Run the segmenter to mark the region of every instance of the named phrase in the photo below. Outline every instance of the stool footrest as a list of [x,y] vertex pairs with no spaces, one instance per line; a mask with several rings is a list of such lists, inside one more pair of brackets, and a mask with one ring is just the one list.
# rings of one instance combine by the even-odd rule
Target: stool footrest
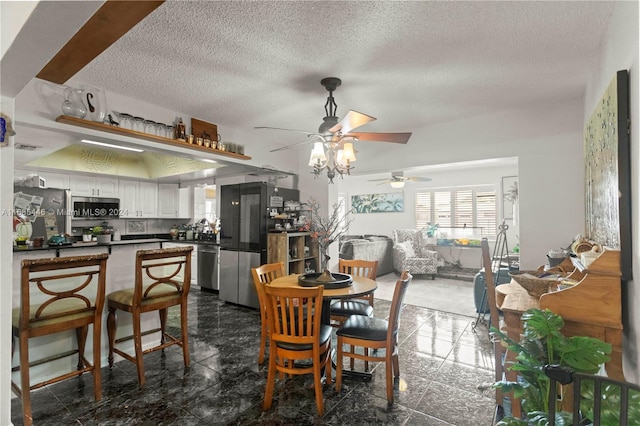
[[[154,329],[148,330],[140,333],[140,337],[145,336],[151,334],[156,333],[161,331],[161,328],[156,328]],[[129,335],[115,340],[115,343],[120,343],[129,340],[133,339],[134,337],[133,335]]]
[[[39,360],[33,361],[29,363],[29,367],[31,367],[39,365],[65,357],[74,355],[80,352],[76,349],[72,350],[45,358]],[[11,368],[13,373],[20,370],[20,366],[18,365]]]

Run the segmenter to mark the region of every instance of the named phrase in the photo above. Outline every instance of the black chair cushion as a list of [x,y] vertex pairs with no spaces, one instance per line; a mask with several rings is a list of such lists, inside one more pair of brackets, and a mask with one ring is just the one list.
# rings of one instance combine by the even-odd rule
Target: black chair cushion
[[[284,349],[289,350],[297,350],[301,351],[308,350],[312,350],[312,344],[299,344],[284,342],[277,342],[277,346]],[[320,333],[319,335],[320,345],[324,344],[331,338],[333,327],[328,325],[322,324],[320,326]]]
[[355,315],[352,315],[342,326],[336,333],[339,336],[349,337],[375,341],[383,341],[387,338],[388,321],[380,318]]
[[349,300],[337,300],[331,303],[330,311],[331,315],[345,316],[346,317],[353,315],[372,316],[373,314],[373,309],[368,303],[363,301]]

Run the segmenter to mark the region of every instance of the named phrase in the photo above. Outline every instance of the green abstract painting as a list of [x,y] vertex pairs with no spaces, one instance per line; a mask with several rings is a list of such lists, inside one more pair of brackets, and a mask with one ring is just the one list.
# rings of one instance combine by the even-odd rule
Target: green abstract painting
[[363,195],[355,195],[351,197],[351,205],[353,213],[372,213],[395,212],[404,212],[404,201],[403,192],[398,193],[367,194]]

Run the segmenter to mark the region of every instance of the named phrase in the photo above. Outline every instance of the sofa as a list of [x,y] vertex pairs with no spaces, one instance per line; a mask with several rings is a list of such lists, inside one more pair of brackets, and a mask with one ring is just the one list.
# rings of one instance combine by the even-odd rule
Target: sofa
[[339,258],[348,260],[359,259],[361,260],[378,261],[377,270],[377,276],[383,275],[393,271],[393,241],[390,237],[383,235],[341,235],[339,241]]

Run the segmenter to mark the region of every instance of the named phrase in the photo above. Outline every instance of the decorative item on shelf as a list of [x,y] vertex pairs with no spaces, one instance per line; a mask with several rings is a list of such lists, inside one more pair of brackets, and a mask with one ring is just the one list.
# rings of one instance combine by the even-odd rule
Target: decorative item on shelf
[[93,233],[92,228],[85,228],[83,232],[82,239],[83,242],[90,242],[92,241]]
[[321,266],[321,275],[317,277],[317,282],[331,282],[335,280],[328,268],[328,264],[330,257],[328,253],[329,247],[333,242],[339,239],[340,235],[347,231],[352,220],[349,216],[350,212],[340,203],[333,204],[333,210],[329,216],[322,215],[320,205],[315,198],[311,197],[307,203],[312,213],[309,230],[311,233],[311,237],[317,241],[321,259],[320,258]]
[[179,140],[186,141],[186,127],[181,117],[180,116],[175,126],[175,133],[174,138]]
[[83,102],[85,102],[88,110],[87,113],[86,118],[93,121],[104,123],[107,112],[106,94],[104,90],[99,88],[84,85],[82,86],[83,92],[82,96],[83,98]]
[[65,99],[62,104],[61,108],[64,115],[80,118],[84,118],[87,114],[87,109],[82,100],[82,96],[85,90],[77,88],[68,87],[64,89],[64,95]]

